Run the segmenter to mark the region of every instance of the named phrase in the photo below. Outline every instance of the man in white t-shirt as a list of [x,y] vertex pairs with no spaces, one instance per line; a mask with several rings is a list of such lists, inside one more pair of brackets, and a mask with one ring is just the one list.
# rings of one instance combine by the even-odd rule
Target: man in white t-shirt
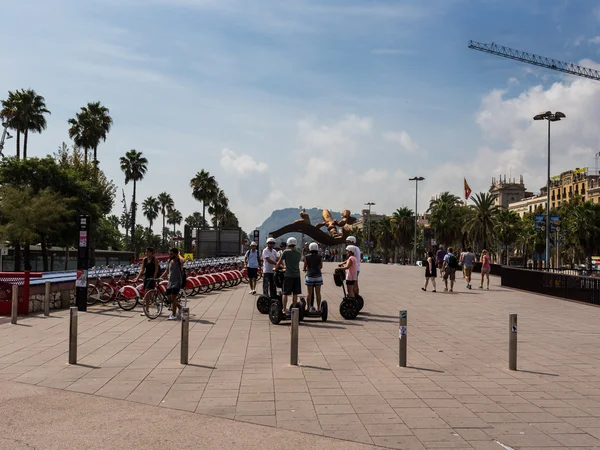
[[274,269],[278,259],[278,253],[274,248],[276,242],[274,238],[267,238],[267,247],[262,251],[263,269],[263,295],[273,299],[276,295],[276,289],[274,275]]
[[346,245],[351,245],[355,247],[356,248],[356,252],[354,255],[357,261],[357,279],[355,285],[355,295],[359,295],[359,287],[358,278],[360,273],[361,263],[362,258],[360,249],[359,248],[356,243],[356,238],[353,236],[348,236],[346,240]]

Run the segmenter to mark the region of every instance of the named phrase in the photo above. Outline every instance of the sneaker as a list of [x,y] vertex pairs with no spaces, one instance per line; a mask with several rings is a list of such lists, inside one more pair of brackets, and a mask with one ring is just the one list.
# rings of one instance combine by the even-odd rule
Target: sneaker
[[451,289],[448,291],[452,293],[453,291],[453,289]]
[[483,289],[483,286],[479,286],[480,289]]
[[437,291],[435,289],[431,291],[434,293]]
[[172,315],[170,315],[167,320],[178,320],[178,318],[176,316]]
[[485,290],[489,290],[489,286],[485,288],[487,289]]
[[444,288],[444,292],[448,292],[448,288]]
[[424,287],[420,288],[424,291],[426,291],[426,289]]

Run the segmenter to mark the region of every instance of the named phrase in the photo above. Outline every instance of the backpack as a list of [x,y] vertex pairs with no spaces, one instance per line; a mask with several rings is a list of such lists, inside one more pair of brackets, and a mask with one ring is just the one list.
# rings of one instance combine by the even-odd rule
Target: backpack
[[449,268],[453,268],[454,269],[458,268],[458,260],[455,255],[453,255],[453,254],[449,256],[447,265],[448,265]]

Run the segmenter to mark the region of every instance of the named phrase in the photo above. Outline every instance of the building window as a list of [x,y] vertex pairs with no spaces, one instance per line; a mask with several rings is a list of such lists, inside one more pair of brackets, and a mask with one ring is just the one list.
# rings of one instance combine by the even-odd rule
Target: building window
[[532,211],[532,207],[530,204],[529,209],[529,213],[533,212]]

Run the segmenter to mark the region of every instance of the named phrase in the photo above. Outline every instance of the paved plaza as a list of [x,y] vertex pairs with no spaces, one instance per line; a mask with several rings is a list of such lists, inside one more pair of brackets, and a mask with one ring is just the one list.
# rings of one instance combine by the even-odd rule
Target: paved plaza
[[[97,305],[79,316],[79,365],[67,365],[68,310],[21,318],[17,326],[0,321],[0,381],[0,410],[5,418],[0,448],[19,448],[15,443],[41,448],[60,448],[71,437],[67,431],[55,435],[45,446],[40,430],[52,429],[52,417],[64,428],[63,417],[86,423],[96,448],[154,448],[145,443],[146,423],[164,448],[198,448],[200,438],[204,448],[372,448],[376,446],[411,449],[436,448],[513,449],[600,448],[600,308],[500,287],[500,279],[493,276],[490,291],[478,290],[479,274],[469,292],[459,274],[457,293],[443,293],[439,278],[437,293],[421,291],[424,268],[364,264],[361,271],[361,290],[366,306],[355,321],[341,319],[338,309],[342,293],[332,282],[333,264],[326,264],[324,295],[330,306],[329,322],[309,318],[300,325],[299,367],[290,366],[290,322],[275,326],[258,311],[246,285],[190,299],[190,365],[179,365],[181,323],[160,318],[152,322],[140,315],[140,308],[130,312]],[[408,309],[408,367],[398,368],[398,310]],[[508,371],[508,313],[518,313],[518,371]],[[109,436],[104,445],[92,436]],[[187,436],[197,438],[191,446],[183,437]]]

